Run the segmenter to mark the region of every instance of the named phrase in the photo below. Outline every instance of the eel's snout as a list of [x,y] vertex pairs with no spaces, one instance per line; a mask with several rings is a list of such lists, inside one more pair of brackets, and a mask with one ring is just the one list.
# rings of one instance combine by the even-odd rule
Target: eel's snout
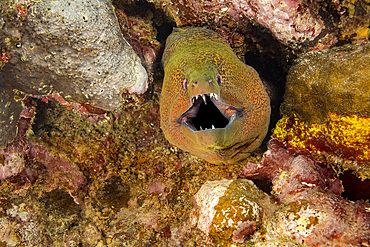
[[206,94],[200,94],[192,97],[191,100],[192,104],[190,108],[183,113],[178,119],[178,123],[184,125],[194,131],[200,131],[216,129],[221,128],[225,128],[242,115],[242,110],[226,104],[221,101],[219,95],[212,93],[208,93]]

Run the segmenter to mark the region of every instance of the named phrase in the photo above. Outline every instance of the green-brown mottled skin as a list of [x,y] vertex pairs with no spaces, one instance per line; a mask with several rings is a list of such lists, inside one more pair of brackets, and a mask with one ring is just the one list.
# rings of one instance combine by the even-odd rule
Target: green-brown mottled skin
[[[165,75],[160,102],[161,127],[168,141],[182,149],[215,164],[235,163],[246,158],[259,146],[266,135],[268,129],[270,114],[270,102],[264,86],[255,70],[241,62],[235,55],[225,39],[213,31],[202,28],[178,28],[168,37],[163,57]],[[243,116],[224,128],[211,129],[203,131],[194,131],[184,125],[180,124],[177,120],[191,105],[191,97],[207,93],[215,93],[219,95],[222,102],[243,110]],[[189,85],[188,90],[184,91],[183,84],[184,79],[188,79]],[[216,80],[217,73],[222,76],[222,85],[218,84]]]

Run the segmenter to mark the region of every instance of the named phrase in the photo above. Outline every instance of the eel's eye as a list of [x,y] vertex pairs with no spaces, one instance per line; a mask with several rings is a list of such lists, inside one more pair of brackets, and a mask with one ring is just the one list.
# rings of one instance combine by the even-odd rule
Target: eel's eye
[[184,79],[183,83],[183,87],[186,92],[188,89],[188,84],[189,84],[187,79]]
[[219,86],[220,85],[222,84],[222,79],[220,74],[217,74],[216,79],[216,80]]

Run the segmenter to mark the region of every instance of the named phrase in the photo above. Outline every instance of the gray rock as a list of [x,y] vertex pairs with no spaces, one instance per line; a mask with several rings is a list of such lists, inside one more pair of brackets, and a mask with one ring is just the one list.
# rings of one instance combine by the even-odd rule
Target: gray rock
[[0,4],[3,11],[0,16],[0,22],[4,26],[0,32],[0,39],[11,58],[9,62],[4,66],[0,83],[10,85],[15,88],[26,93],[36,95],[45,95],[53,93],[60,93],[66,100],[81,103],[88,103],[93,106],[108,111],[116,109],[119,105],[122,93],[126,90],[130,92],[144,93],[147,87],[148,79],[147,73],[133,49],[123,37],[113,10],[113,6],[109,0],[74,1],[56,0],[47,0],[38,2],[30,6],[26,13],[17,13],[16,8],[10,1],[4,1]]

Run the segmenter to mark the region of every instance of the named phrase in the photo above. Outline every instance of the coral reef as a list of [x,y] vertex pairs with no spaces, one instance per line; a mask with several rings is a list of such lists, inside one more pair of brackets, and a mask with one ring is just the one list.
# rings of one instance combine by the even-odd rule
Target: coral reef
[[[238,243],[256,246],[366,246],[370,244],[370,218],[369,203],[361,201],[352,202],[341,197],[343,190],[341,182],[332,171],[316,161],[308,153],[300,152],[292,148],[285,148],[282,142],[274,138],[269,143],[269,150],[264,154],[264,158],[260,164],[250,163],[245,166],[237,180],[227,180],[209,181],[204,184],[194,197],[194,209],[189,221],[206,235],[208,246],[234,246]],[[245,178],[256,180],[266,179],[272,183],[271,197],[264,193],[254,185],[252,181],[239,178]]]
[[[47,238],[44,234],[45,230],[43,225],[40,222],[41,218],[36,212],[35,208],[23,202],[21,203],[9,202],[5,201],[5,207],[3,206],[0,211],[0,245],[5,246],[18,246],[22,244],[22,243],[29,246],[49,246],[50,244]],[[2,205],[4,205],[4,201],[2,201]]]
[[21,113],[18,123],[18,132],[13,142],[9,143],[4,149],[0,151],[1,158],[0,163],[0,179],[17,176],[18,174],[22,173],[21,177],[27,182],[30,183],[34,182],[40,175],[44,175],[45,190],[51,190],[57,188],[64,188],[74,196],[77,202],[79,199],[77,196],[77,191],[85,182],[85,178],[77,166],[69,162],[64,158],[58,155],[52,156],[46,151],[44,147],[34,144],[26,138],[26,133],[30,126],[32,118],[34,117],[35,108],[30,101],[32,101],[29,97],[22,101],[26,107],[24,109]]
[[[113,0],[114,8],[110,1],[25,1],[3,0],[0,5],[0,246],[228,246],[370,246],[370,222],[368,194],[369,179],[364,182],[352,175],[352,170],[362,179],[368,178],[369,113],[349,112],[347,108],[369,105],[367,81],[369,24],[369,4],[367,0],[336,1],[282,1],[268,5],[266,1],[243,1],[221,2],[201,1]],[[344,111],[328,109],[314,125],[302,115],[286,115],[278,124],[263,160],[261,150],[248,157],[245,162],[224,165],[213,165],[173,146],[167,142],[160,128],[159,101],[163,77],[157,57],[166,38],[176,24],[184,26],[205,26],[219,33],[230,45],[241,60],[244,55],[247,64],[257,63],[265,72],[257,70],[263,79],[269,78],[278,83],[269,91],[284,90],[285,72],[294,56],[301,56],[311,70],[318,66],[311,57],[333,78],[351,83],[363,82],[362,86],[341,85],[338,89],[351,88],[342,97],[348,101],[329,103]],[[144,71],[153,82],[150,87],[151,98],[125,93],[136,80],[135,62],[141,63],[139,74]],[[324,66],[324,60],[330,58],[335,67],[335,74]],[[331,87],[320,99],[328,99],[335,90]],[[272,62],[280,66],[275,67],[265,63],[267,57],[273,56]],[[316,112],[327,105],[316,100]],[[321,70],[306,75],[315,79]],[[136,90],[146,90],[143,80]],[[334,46],[340,46],[326,51],[321,51]]]
[[270,238],[277,237],[286,236],[295,240],[299,243],[309,246],[365,246],[370,244],[370,219],[369,204],[364,202],[358,201],[354,203],[344,199],[340,195],[342,189],[340,181],[334,177],[329,170],[321,166],[313,159],[309,155],[297,154],[294,150],[284,148],[281,142],[276,139],[272,139],[269,144],[270,149],[265,155],[261,164],[249,164],[242,169],[241,177],[252,179],[259,179],[263,178],[268,179],[272,182],[272,194],[276,201],[277,201],[285,206],[274,213],[276,219],[269,222],[269,230],[267,234]]
[[355,41],[355,43],[360,43],[365,40],[369,39],[370,35],[369,27],[370,21],[369,14],[370,16],[370,9],[368,1],[361,0],[359,1],[347,1],[342,3],[342,6],[338,7],[343,11],[344,9],[347,15],[341,15],[340,20],[342,23],[339,34],[339,39],[349,41]]
[[294,111],[302,118],[308,121],[308,123],[323,123],[327,117],[328,113],[331,112],[342,114],[353,114],[370,116],[370,79],[368,75],[370,74],[370,44],[360,46],[356,45],[347,45],[320,52],[310,52],[297,59],[288,74],[284,102],[281,108],[283,114],[288,115]]
[[179,27],[190,26],[207,27],[216,31],[228,41],[239,57],[243,57],[247,51],[254,51],[280,60],[280,63],[289,62],[289,58],[294,58],[310,50],[324,50],[337,44],[342,45],[344,41],[350,43],[360,44],[369,39],[369,4],[362,0],[344,1],[323,1],[319,0],[309,1],[257,1],[253,0],[243,1],[238,0],[230,1],[216,1],[218,2],[192,0],[188,1],[176,0],[163,1],[159,0],[148,0],[173,19],[173,24]]
[[[12,128],[9,129],[10,133],[4,134],[7,139],[4,139],[3,146],[5,146],[7,140],[15,139],[0,151],[0,178],[2,179],[14,176],[21,172],[25,167],[26,153],[29,142],[25,140],[24,136],[27,130],[30,126],[30,122],[34,114],[35,108],[30,104],[28,100],[23,100],[22,102],[25,106],[25,108],[21,110],[23,111],[18,113],[20,118],[19,121],[13,121],[13,127],[16,126],[16,129]],[[10,108],[5,108],[5,110],[10,110]],[[7,93],[6,96],[12,95]],[[17,105],[21,105],[17,101]],[[2,116],[7,116],[7,113]],[[14,135],[13,131],[17,133]],[[10,121],[7,118],[6,121]],[[8,136],[11,135],[11,138]],[[5,99],[8,97],[4,97]]]

